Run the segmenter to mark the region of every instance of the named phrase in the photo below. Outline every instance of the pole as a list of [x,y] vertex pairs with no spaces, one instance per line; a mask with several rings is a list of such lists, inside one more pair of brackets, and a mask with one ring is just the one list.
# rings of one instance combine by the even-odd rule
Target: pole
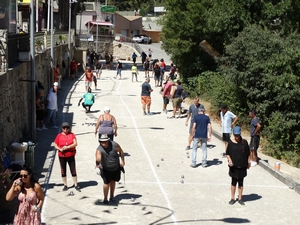
[[96,39],[96,53],[98,56],[98,9],[99,3],[98,5],[98,0],[97,1],[97,7],[96,8],[97,12],[96,10],[97,14],[97,19],[96,20],[97,24]]
[[69,22],[68,20],[69,24],[68,37],[68,69],[69,67],[68,72],[68,77],[71,78],[70,75],[70,59],[71,53],[70,48],[71,50],[70,44],[71,46],[71,2],[72,4],[71,0],[69,0]]
[[49,2],[50,0],[47,1],[48,6],[47,15],[47,32],[49,32],[50,17],[50,11],[51,11]]
[[40,31],[38,29],[39,16],[38,9],[38,4],[39,0],[36,0],[36,32]]
[[51,26],[50,30],[51,34],[51,43],[50,60],[50,66],[51,64],[50,72],[51,76],[50,74],[50,82],[52,86],[53,83],[53,64],[54,56],[54,52],[53,47],[54,49],[53,42],[54,42],[53,25],[54,20],[53,15],[53,0],[51,0]]
[[19,25],[18,12],[18,0],[16,0],[16,32],[18,35],[19,31]]
[[35,1],[31,0],[30,5],[30,54],[31,58],[30,62],[31,74],[31,78],[32,82],[30,83],[31,85],[31,137],[32,141],[35,141],[36,139],[36,106],[35,102],[36,97],[35,86],[35,52],[34,43],[35,39],[34,32],[34,2]]

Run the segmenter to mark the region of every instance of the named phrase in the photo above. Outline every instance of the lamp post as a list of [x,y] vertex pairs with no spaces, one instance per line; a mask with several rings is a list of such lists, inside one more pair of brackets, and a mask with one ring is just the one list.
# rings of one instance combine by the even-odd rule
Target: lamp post
[[71,7],[72,5],[70,4],[75,3],[77,3],[77,0],[69,0],[69,19],[68,23],[69,21],[68,36],[68,69],[69,67],[68,72],[68,77],[71,78],[70,75],[70,65],[71,49]]

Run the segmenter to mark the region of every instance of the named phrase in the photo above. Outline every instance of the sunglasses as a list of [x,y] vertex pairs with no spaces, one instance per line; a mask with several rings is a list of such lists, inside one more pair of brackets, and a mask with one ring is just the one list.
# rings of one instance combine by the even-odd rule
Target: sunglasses
[[69,129],[71,127],[65,126],[63,127],[61,128],[63,129]]
[[20,175],[21,178],[27,178],[28,176],[28,174],[24,174],[26,175]]

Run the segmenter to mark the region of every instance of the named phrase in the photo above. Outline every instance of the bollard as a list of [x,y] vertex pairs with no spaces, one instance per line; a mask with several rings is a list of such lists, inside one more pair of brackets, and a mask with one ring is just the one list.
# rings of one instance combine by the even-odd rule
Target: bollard
[[275,162],[274,167],[275,170],[280,171],[280,162],[276,161],[278,162]]

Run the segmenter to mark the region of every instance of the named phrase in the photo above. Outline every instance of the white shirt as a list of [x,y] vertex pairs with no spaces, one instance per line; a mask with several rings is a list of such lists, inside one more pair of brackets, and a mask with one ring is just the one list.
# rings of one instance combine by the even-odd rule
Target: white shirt
[[223,115],[222,111],[221,113],[220,111],[220,115],[222,123],[222,133],[231,133],[231,124],[233,119],[236,118],[236,115],[229,111],[228,111]]

